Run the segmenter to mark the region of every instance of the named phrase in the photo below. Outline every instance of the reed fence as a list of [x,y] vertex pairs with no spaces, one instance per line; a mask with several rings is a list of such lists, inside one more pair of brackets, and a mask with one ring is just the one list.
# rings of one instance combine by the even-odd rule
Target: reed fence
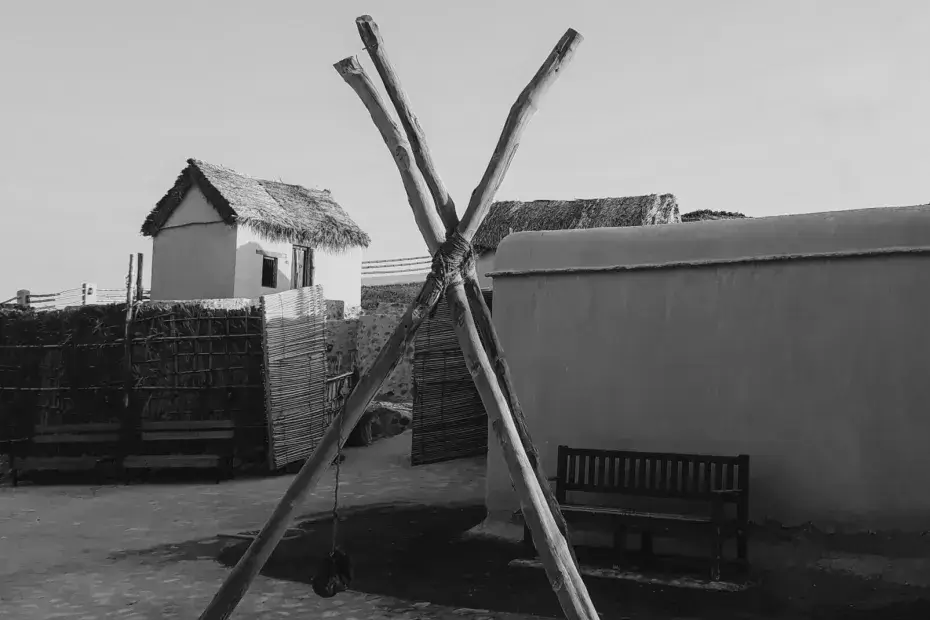
[[[413,365],[413,412],[411,461],[413,466],[484,454],[487,450],[488,432],[488,417],[469,371],[453,328],[449,309],[446,301],[442,299],[433,315],[428,318],[417,332]],[[489,306],[493,303],[489,290],[484,297]]]
[[[94,464],[104,460],[120,461],[156,450],[160,454],[197,454],[206,444],[191,440],[221,434],[228,445],[230,457],[240,464],[269,463],[274,469],[304,457],[314,448],[333,403],[326,400],[325,307],[319,286],[265,297],[259,307],[239,300],[159,303],[143,302],[88,305],[49,311],[0,309],[0,448],[19,462],[53,460],[56,468],[66,468],[68,460]],[[146,442],[153,429],[185,429],[185,437],[158,435],[159,443]],[[304,432],[304,420],[314,421],[313,432]],[[286,308],[285,312],[267,314],[268,307]]]

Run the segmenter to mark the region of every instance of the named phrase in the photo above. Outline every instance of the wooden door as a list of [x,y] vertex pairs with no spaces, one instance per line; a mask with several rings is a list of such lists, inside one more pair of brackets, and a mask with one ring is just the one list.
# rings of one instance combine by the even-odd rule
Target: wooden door
[[294,245],[293,251],[292,288],[296,289],[314,285],[314,274],[312,249],[307,247]]

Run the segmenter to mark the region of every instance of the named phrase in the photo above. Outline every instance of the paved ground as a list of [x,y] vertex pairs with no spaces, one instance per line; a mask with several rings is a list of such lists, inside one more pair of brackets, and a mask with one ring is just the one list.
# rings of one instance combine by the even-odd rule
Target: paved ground
[[[0,488],[0,617],[24,620],[120,618],[127,619],[197,618],[247,544],[218,536],[260,528],[293,477],[237,479],[217,485],[210,482],[158,482],[125,486],[83,484]],[[506,567],[516,550],[490,542],[459,543],[456,536],[481,520],[484,486],[484,459],[464,460],[416,468],[409,467],[409,432],[366,448],[349,450],[342,474],[341,502],[347,509],[347,519],[339,528],[357,567],[353,590],[326,601],[313,595],[308,583],[318,558],[329,549],[329,526],[307,523],[306,516],[319,514],[331,508],[333,479],[331,472],[305,506],[299,528],[305,533],[281,545],[233,618],[434,619],[488,618],[511,620],[558,616],[558,606],[541,572]],[[765,577],[765,584],[739,595],[686,591],[599,580],[588,583],[593,597],[604,618],[796,618],[845,619],[930,617],[929,603],[907,591],[848,577],[798,570]]]
[[[122,486],[25,486],[0,488],[0,617],[21,620],[120,618],[128,619],[195,618],[202,611],[229,570],[215,559],[226,543],[215,535],[260,528],[290,482],[292,475],[271,478],[238,480],[222,483],[181,483]],[[483,460],[462,461],[422,468],[409,468],[409,433],[362,449],[350,450],[342,471],[341,502],[349,507],[373,503],[472,503],[480,501],[483,493]],[[387,598],[350,592],[326,601],[317,598],[306,584],[260,577],[240,606],[236,618],[286,618],[290,617],[375,618],[443,617],[445,610],[417,607]],[[154,561],[132,553],[188,541],[204,541],[189,554]],[[303,514],[318,513],[331,508],[333,480],[330,472],[305,506]]]

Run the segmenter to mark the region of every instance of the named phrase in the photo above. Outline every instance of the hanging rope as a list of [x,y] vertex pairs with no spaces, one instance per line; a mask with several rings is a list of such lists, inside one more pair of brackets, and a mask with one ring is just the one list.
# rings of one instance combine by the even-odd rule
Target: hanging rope
[[[324,598],[330,598],[341,592],[347,590],[351,583],[353,575],[351,561],[348,555],[338,547],[339,507],[339,495],[343,438],[344,405],[335,421],[339,426],[339,439],[337,445],[337,453],[335,459],[335,474],[334,493],[332,513],[332,525],[331,548],[330,552],[321,562],[312,580],[312,588],[317,595]],[[347,392],[347,387],[343,386],[342,392]]]

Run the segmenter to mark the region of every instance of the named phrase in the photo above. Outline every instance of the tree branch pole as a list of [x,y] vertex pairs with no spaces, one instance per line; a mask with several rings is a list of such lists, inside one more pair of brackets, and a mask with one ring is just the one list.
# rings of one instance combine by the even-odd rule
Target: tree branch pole
[[491,311],[486,303],[474,273],[466,275],[464,284],[465,292],[480,336],[501,388],[510,406],[517,431],[541,487],[559,531],[569,543],[569,550],[574,562],[578,564],[567,523],[545,473],[537,450],[530,434],[526,419],[514,388],[509,366],[491,318]]
[[[408,138],[417,164],[432,194],[432,198],[447,230],[459,229],[460,234],[468,238],[456,215],[454,205],[436,169],[423,131],[413,112],[409,99],[388,56],[378,26],[370,16],[364,15],[355,20],[360,36],[382,80]],[[513,388],[510,372],[492,322],[491,313],[474,278],[468,278],[464,284],[476,325],[503,391],[508,400],[520,437],[560,531],[570,541],[570,536],[567,524],[540,462],[539,455],[532,441],[524,415]],[[507,149],[515,150],[532,114],[526,115],[518,104],[521,100],[539,102],[546,87],[558,76],[557,72],[571,60],[572,52],[583,39],[570,29],[559,42],[511,110],[484,179],[500,179],[505,175],[513,156],[506,156]],[[486,212],[486,207],[493,199],[496,191],[487,191],[479,187],[472,195],[485,202],[472,207],[473,212]],[[570,550],[574,559],[574,549],[569,545]]]
[[[216,620],[228,618],[283,536],[293,514],[319,480],[336,453],[345,428],[352,428],[396,364],[419,325],[438,300],[440,292],[436,277],[431,277],[424,285],[418,298],[411,306],[380,353],[374,364],[349,397],[338,424],[332,425],[294,480],[267,523],[229,575],[203,614],[200,620]],[[374,92],[370,82],[358,66],[356,72],[362,80],[350,80],[353,71],[341,74],[354,89],[358,85],[365,86],[356,91],[369,110],[398,165],[418,226],[435,255],[440,240],[435,213],[427,208],[427,199],[417,170],[410,167],[411,157],[407,146],[386,114],[380,115],[384,108],[377,97],[366,99],[360,91]],[[579,594],[576,584],[581,584],[580,599],[576,607],[566,611],[571,618],[595,618],[585,610],[586,591],[572,564],[567,575],[558,570],[549,576],[561,600]],[[535,510],[530,525],[538,540],[552,538],[552,515]],[[521,477],[520,488],[536,494],[526,500],[521,492],[521,502],[534,507],[539,505],[540,486],[534,477]],[[509,459],[513,476],[522,465],[524,473],[529,459],[521,447],[514,447],[516,460]],[[490,384],[487,357],[477,343],[479,368],[485,381]],[[505,404],[501,410],[504,429],[513,437],[513,424]],[[556,542],[553,553],[544,552],[543,560],[555,558],[565,565],[565,556]],[[352,68],[349,60],[336,64],[343,65]],[[434,276],[437,268],[441,261],[434,261]],[[476,333],[472,320],[472,337]],[[484,196],[490,196],[494,193],[485,191]],[[458,308],[464,307],[459,298]],[[562,551],[566,542],[562,539]]]
[[355,57],[350,57],[336,63],[334,67],[362,101],[390,151],[400,174],[418,227],[422,233],[432,256],[436,253],[445,237],[445,230],[435,208],[433,208],[423,178],[415,164],[410,145],[388,113],[384,103],[370,79]]
[[[421,291],[383,347],[371,368],[364,375],[348,398],[343,411],[334,421],[292,482],[269,519],[230,573],[201,616],[199,620],[224,620],[228,619],[286,532],[295,512],[317,484],[349,434],[342,429],[353,429],[386,379],[394,369],[423,321],[439,301],[442,291],[439,278],[428,278]],[[426,194],[425,185],[418,169],[410,164],[413,160],[409,145],[387,112],[382,100],[365,72],[354,58],[346,58],[333,66],[362,100],[391,152],[402,178],[418,226],[432,254],[437,252],[444,237],[442,225]]]
[[409,99],[401,84],[392,64],[387,56],[378,26],[370,16],[365,15],[355,19],[360,36],[383,83],[389,98],[393,104],[410,143],[416,163],[424,177],[439,215],[448,231],[455,230],[459,223],[453,200],[438,173],[430,151],[426,143],[425,136],[417,118],[413,113]]
[[453,317],[453,325],[467,365],[501,446],[513,482],[521,501],[524,515],[536,541],[541,542],[537,546],[552,587],[568,620],[597,620],[599,616],[589,596],[566,538],[560,534],[547,500],[536,477],[511,414],[506,398],[495,380],[496,376],[479,338],[477,329],[469,308],[463,285],[460,281],[447,289],[446,295]]
[[[454,284],[446,288],[446,297],[456,317],[453,323],[470,371],[502,446],[511,476],[521,501],[525,518],[536,540],[546,544],[537,545],[552,586],[567,617],[587,620],[598,617],[579,572],[573,551],[558,528],[547,497],[523,446],[524,439],[514,422],[510,408],[496,380],[496,376],[483,347],[468,304],[463,284],[463,266],[460,257],[455,267]],[[513,106],[510,117],[524,120],[506,124],[499,148],[509,149],[510,156],[492,158],[487,177],[500,183],[510,163],[516,145],[530,115],[522,108],[538,101],[537,89],[546,87],[554,78],[553,58],[573,31],[569,31],[520,97],[524,107]],[[347,60],[335,66],[363,100],[397,161],[399,139],[384,128],[397,126],[378,120],[389,117],[376,94],[365,92],[373,87],[360,66],[353,67],[353,72],[362,73],[350,81],[343,69]],[[414,208],[427,208],[429,201],[420,184],[404,179],[405,189],[422,192],[419,196],[408,195],[408,202]],[[475,194],[489,202],[497,187],[489,191],[480,184]],[[436,256],[434,262],[445,262],[444,247]],[[429,243],[428,230],[420,229]],[[493,326],[488,320],[485,327],[493,332]],[[402,174],[413,172],[399,167]],[[574,45],[566,45],[566,49],[574,49]]]
[[472,194],[465,213],[461,219],[460,232],[467,240],[471,240],[483,220],[519,146],[524,128],[537,110],[539,101],[558,76],[563,67],[572,59],[577,48],[583,40],[582,36],[573,29],[568,29],[529,83],[520,94],[511,108],[495,150],[484,175]]
[[136,262],[136,301],[143,302],[143,267],[144,257],[141,252],[137,253]]
[[418,328],[438,302],[442,292],[433,279],[429,279],[380,352],[374,363],[361,379],[347,399],[344,410],[333,422],[290,485],[269,519],[230,573],[201,616],[199,620],[224,620],[228,619],[285,534],[295,513],[319,482],[349,434],[343,430],[355,427],[366,409],[402,357]]

